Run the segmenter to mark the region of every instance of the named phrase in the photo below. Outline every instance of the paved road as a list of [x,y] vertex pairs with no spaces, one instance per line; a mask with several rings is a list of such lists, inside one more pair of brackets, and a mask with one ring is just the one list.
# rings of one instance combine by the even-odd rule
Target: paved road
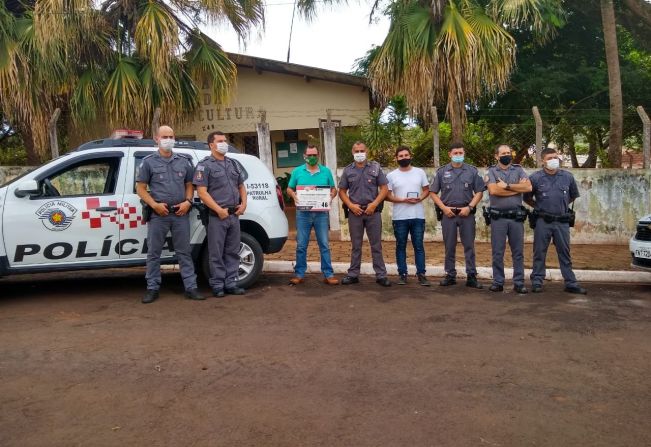
[[166,275],[162,299],[151,305],[139,304],[144,282],[139,270],[85,273],[78,281],[69,273],[0,279],[0,446],[138,445],[181,446],[640,446],[651,445],[649,367],[651,363],[651,288],[587,284],[591,293],[586,298],[563,294],[560,284],[551,284],[546,294],[521,296],[458,288],[424,288],[414,285],[382,289],[369,278],[356,287],[327,287],[312,276],[303,287],[288,287],[286,275],[267,276],[245,296],[190,302],[179,297],[182,288],[178,275]]

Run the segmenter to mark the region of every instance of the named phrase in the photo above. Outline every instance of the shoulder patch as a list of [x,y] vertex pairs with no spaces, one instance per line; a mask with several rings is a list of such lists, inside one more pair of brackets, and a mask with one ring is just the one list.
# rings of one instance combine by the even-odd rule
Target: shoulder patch
[[205,171],[205,166],[201,164],[198,164],[196,167],[196,171],[203,172],[201,171]]

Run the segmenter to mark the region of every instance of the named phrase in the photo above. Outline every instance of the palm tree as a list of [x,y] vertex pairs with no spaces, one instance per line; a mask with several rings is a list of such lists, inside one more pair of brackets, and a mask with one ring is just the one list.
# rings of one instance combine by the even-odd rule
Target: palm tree
[[615,14],[614,5],[612,0],[601,0],[600,2],[604,40],[609,82],[610,114],[610,127],[608,153],[608,157],[610,166],[619,168],[621,165],[622,151],[623,127],[623,104],[618,46],[617,40]]
[[391,22],[388,34],[370,66],[370,76],[373,90],[383,98],[389,98],[397,94],[403,94],[413,111],[422,116],[429,116],[431,105],[446,103],[446,112],[451,122],[453,139],[461,140],[466,104],[505,89],[515,64],[516,43],[509,33],[509,27],[528,27],[541,42],[553,35],[554,29],[562,24],[563,16],[560,0],[492,0],[487,2],[479,0],[395,0],[386,11]]
[[[236,67],[218,44],[199,31],[199,26],[220,21],[229,23],[241,39],[245,40],[253,28],[264,26],[264,2],[259,0],[8,0],[0,4],[0,108],[22,135],[28,151],[30,163],[35,164],[47,158],[46,124],[54,109],[60,106],[79,128],[101,118],[112,125],[131,126],[147,129],[156,108],[161,107],[163,120],[177,122],[190,116],[198,109],[200,89],[210,87],[216,99],[225,101],[236,81]],[[297,7],[302,14],[309,17],[315,13],[316,0],[299,0]]]

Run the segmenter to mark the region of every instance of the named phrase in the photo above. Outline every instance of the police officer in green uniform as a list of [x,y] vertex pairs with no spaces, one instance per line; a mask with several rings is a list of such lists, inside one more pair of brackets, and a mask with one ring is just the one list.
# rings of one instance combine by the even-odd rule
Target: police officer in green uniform
[[240,237],[241,239],[239,216],[245,212],[247,204],[247,195],[244,183],[244,177],[240,167],[235,161],[225,156],[229,149],[225,135],[220,131],[209,133],[207,140],[212,154],[200,161],[195,169],[193,182],[197,187],[198,194],[203,203],[209,208],[210,212],[207,230],[209,256],[210,284],[214,296],[220,298],[227,294],[240,295],[244,294],[245,290],[237,286],[240,261]]
[[586,294],[587,290],[580,286],[573,271],[570,252],[570,226],[573,225],[574,215],[568,206],[580,195],[573,174],[565,170],[560,169],[560,162],[556,150],[547,147],[542,152],[543,169],[534,173],[530,177],[533,191],[525,197],[526,202],[535,208],[531,217],[535,225],[534,234],[534,244],[533,269],[530,277],[532,284],[532,292],[537,293],[542,292],[544,279],[546,275],[545,261],[549,245],[552,240],[556,248],[561,272],[565,282],[565,292],[579,294]]
[[193,166],[190,158],[183,154],[173,153],[175,142],[173,129],[168,126],[161,126],[155,139],[159,147],[158,151],[144,158],[136,176],[136,191],[144,203],[153,211],[148,223],[147,234],[147,242],[148,248],[146,270],[147,291],[141,302],[149,304],[158,298],[161,281],[160,258],[167,234],[171,232],[174,249],[184,284],[186,297],[195,300],[205,299],[198,293],[196,278],[190,245],[190,225],[188,213],[191,209],[194,192],[192,181]]

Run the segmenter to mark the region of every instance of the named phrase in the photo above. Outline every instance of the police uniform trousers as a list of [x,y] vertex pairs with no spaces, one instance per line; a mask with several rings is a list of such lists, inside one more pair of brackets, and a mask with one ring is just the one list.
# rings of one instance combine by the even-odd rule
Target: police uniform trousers
[[547,252],[551,240],[553,240],[557,253],[559,262],[560,270],[565,282],[565,287],[579,287],[572,267],[570,251],[570,228],[568,223],[554,222],[549,223],[545,222],[543,218],[538,218],[536,222],[536,227],[534,231],[533,264],[533,269],[530,277],[531,281],[534,286],[538,285],[542,286],[546,273],[546,269],[545,265]]
[[147,243],[148,247],[147,258],[147,269],[146,273],[147,289],[158,290],[161,284],[160,261],[161,254],[167,234],[171,231],[172,244],[179,266],[185,289],[188,290],[197,288],[196,276],[193,261],[191,256],[190,237],[190,223],[188,215],[180,216],[171,213],[166,216],[162,216],[152,213],[147,230]]
[[240,224],[238,216],[234,215],[230,215],[225,219],[221,219],[211,213],[209,217],[209,223],[207,229],[209,257],[209,267],[210,275],[209,284],[213,290],[219,290],[225,288],[233,288],[237,286],[238,275],[240,262]]
[[504,258],[507,236],[511,252],[513,267],[513,282],[514,286],[524,286],[524,222],[517,222],[513,219],[500,218],[491,220],[490,228],[491,234],[492,261],[493,281],[494,284],[503,286],[505,281],[504,268]]
[[445,256],[444,267],[447,275],[453,277],[457,274],[455,265],[456,259],[457,231],[464,249],[466,272],[469,275],[477,275],[474,243],[475,237],[475,215],[471,213],[468,217],[463,217],[456,215],[453,217],[443,216],[441,222],[442,232],[445,250]]
[[375,212],[371,215],[363,214],[359,217],[350,211],[348,218],[349,229],[352,246],[350,267],[348,270],[348,276],[355,277],[359,277],[362,255],[362,247],[364,232],[365,229],[370,244],[373,266],[377,279],[384,278],[387,276],[385,264],[383,257],[381,240],[382,232],[381,212]]

